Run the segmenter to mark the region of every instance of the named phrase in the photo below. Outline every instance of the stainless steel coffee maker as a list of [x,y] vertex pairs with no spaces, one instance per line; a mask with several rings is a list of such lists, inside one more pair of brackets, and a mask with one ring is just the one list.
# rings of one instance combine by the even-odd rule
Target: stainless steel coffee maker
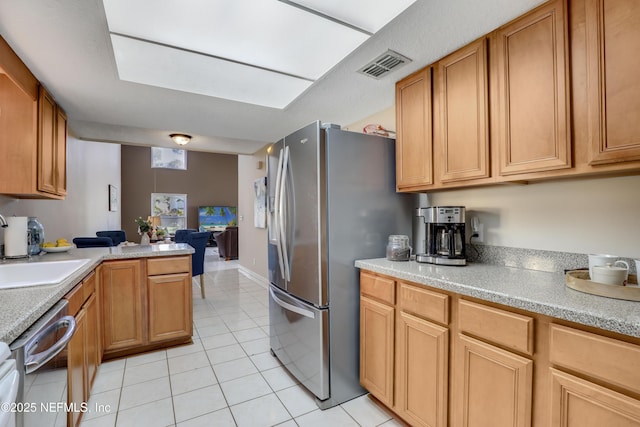
[[424,253],[416,253],[416,262],[444,265],[462,266],[466,265],[465,226],[465,207],[461,206],[434,206],[436,207],[416,208],[416,215],[419,221],[424,222]]

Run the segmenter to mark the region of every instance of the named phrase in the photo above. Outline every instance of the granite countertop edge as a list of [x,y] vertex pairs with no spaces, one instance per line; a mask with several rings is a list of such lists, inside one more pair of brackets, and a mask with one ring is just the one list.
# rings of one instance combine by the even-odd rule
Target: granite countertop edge
[[49,253],[36,256],[24,260],[10,261],[18,263],[30,263],[84,259],[89,259],[88,263],[60,282],[56,284],[19,288],[0,289],[0,341],[10,344],[85,277],[90,272],[104,261],[124,259],[188,255],[194,253],[194,249],[188,244],[165,244],[161,245],[100,248],[86,248],[82,249],[74,248],[64,253]]
[[404,262],[395,262],[381,259],[356,260],[355,267],[367,270],[443,290],[523,310],[631,336],[640,338],[640,306],[638,302],[621,300],[587,294],[565,287],[564,274],[485,264],[472,264],[462,267],[438,266],[418,263],[414,261]]

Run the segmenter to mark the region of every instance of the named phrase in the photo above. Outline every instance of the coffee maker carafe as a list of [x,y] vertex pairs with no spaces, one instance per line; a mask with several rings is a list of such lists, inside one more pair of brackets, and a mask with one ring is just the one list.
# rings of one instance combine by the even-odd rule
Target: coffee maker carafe
[[415,213],[424,223],[425,242],[424,247],[425,253],[416,253],[416,262],[446,265],[462,266],[466,265],[465,224],[465,207],[459,206],[435,206],[437,207],[418,208]]

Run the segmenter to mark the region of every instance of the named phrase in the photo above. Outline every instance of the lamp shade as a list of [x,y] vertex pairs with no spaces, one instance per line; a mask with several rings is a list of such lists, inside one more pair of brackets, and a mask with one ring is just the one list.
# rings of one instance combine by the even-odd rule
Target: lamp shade
[[179,134],[175,133],[177,134],[171,134],[169,135],[174,142],[179,145],[185,145],[190,142],[191,138],[191,136],[186,134]]

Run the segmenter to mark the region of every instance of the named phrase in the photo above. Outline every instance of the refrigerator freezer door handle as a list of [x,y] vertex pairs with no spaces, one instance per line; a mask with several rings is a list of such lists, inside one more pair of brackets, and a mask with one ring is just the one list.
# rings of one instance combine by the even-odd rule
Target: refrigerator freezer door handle
[[287,230],[287,225],[285,222],[285,203],[286,195],[285,190],[287,176],[289,169],[289,164],[290,158],[289,151],[289,147],[285,145],[284,152],[284,159],[282,169],[279,210],[279,220],[280,244],[282,248],[284,268],[284,277],[287,281],[291,280],[288,252],[287,247],[288,243],[286,234]]
[[313,311],[307,310],[293,305],[286,302],[282,300],[277,297],[272,289],[269,290],[272,300],[277,304],[284,309],[301,315],[309,318],[314,319],[315,315]]
[[283,150],[281,150],[279,156],[275,187],[276,191],[274,205],[275,205],[274,226],[274,234],[273,241],[276,245],[280,270],[282,277],[286,279],[283,260],[282,243],[280,237],[280,230],[282,226],[281,221],[281,200],[282,196],[281,189],[281,182],[283,179],[283,169],[282,169],[284,157]]

